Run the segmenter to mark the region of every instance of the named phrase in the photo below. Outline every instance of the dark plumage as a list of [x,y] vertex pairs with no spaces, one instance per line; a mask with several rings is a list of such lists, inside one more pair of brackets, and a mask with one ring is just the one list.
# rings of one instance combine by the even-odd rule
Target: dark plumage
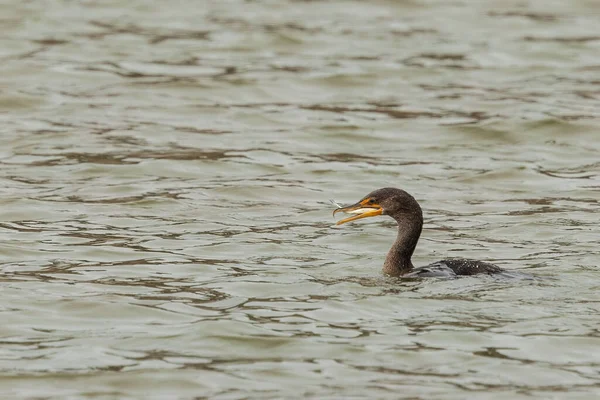
[[358,219],[379,215],[388,215],[398,222],[398,233],[397,238],[387,255],[383,268],[384,273],[393,276],[416,277],[451,277],[481,274],[514,276],[516,274],[507,271],[495,265],[481,261],[462,259],[455,259],[443,260],[424,267],[414,268],[411,258],[418,242],[423,227],[423,217],[421,207],[413,196],[403,190],[395,188],[382,188],[372,192],[355,204],[351,206],[336,209],[333,213],[342,212],[356,215],[339,221],[338,225]]

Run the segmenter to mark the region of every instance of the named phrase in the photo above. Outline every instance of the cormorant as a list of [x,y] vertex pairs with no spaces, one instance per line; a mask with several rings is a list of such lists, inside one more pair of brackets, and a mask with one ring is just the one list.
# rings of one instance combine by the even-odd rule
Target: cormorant
[[513,277],[519,276],[519,273],[510,272],[490,263],[480,261],[464,259],[450,259],[442,260],[424,267],[415,268],[410,261],[422,231],[423,219],[421,207],[412,195],[403,190],[395,188],[382,188],[372,192],[353,205],[336,209],[333,213],[342,212],[354,215],[338,221],[337,225],[363,218],[385,215],[392,217],[398,224],[398,234],[396,240],[387,255],[383,268],[384,273],[391,276],[414,277],[443,277],[447,278],[480,274],[498,274]]

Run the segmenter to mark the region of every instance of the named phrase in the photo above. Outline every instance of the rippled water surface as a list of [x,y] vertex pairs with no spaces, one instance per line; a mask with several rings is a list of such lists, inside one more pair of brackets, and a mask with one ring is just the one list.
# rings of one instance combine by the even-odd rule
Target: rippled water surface
[[[55,1],[8,1],[0,5],[0,185],[0,396],[9,399],[375,398],[448,399],[590,399],[600,395],[600,258],[598,249],[600,185],[600,30],[597,1],[281,1]],[[413,261],[418,265],[453,256],[481,259],[538,276],[534,281],[469,278],[454,280],[402,280],[384,277],[380,268],[395,234],[393,221],[380,217],[334,228],[330,197],[343,204],[353,203],[372,190],[386,186],[402,187],[419,199],[425,213],[425,229]]]

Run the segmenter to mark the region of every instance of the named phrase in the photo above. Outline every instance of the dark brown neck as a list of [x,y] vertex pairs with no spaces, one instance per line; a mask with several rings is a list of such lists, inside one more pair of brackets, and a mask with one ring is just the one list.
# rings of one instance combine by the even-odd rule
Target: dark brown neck
[[387,255],[383,268],[384,274],[395,276],[400,276],[409,272],[413,269],[411,258],[421,234],[423,222],[422,215],[419,213],[415,214],[405,214],[398,218],[394,218],[398,223],[398,234],[395,242]]

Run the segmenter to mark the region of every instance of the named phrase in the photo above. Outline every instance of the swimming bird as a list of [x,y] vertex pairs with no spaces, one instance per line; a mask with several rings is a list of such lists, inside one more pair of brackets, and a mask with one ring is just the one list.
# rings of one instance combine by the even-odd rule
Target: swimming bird
[[384,274],[393,276],[412,277],[441,277],[450,278],[454,277],[481,274],[486,274],[490,275],[497,274],[514,277],[515,273],[507,271],[493,264],[481,261],[464,259],[450,259],[442,260],[424,267],[414,268],[411,259],[422,231],[423,221],[422,209],[413,196],[403,190],[395,188],[381,188],[370,193],[358,202],[350,206],[337,208],[333,213],[343,212],[354,215],[338,221],[337,225],[364,218],[385,215],[392,217],[398,223],[398,232],[396,240],[386,257],[383,269]]

